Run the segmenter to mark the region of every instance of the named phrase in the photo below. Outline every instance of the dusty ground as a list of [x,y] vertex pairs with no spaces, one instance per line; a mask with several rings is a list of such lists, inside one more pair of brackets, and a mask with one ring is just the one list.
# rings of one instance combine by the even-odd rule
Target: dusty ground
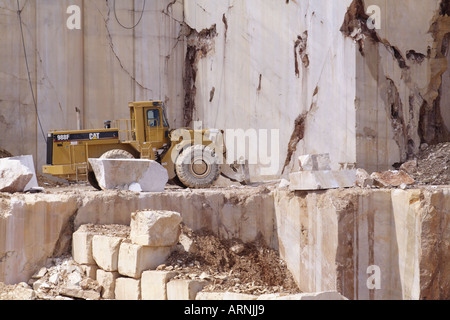
[[[426,145],[422,146],[421,150],[416,158],[416,164],[409,173],[416,181],[416,185],[450,185],[450,142],[430,146]],[[51,177],[40,174],[37,174],[37,178],[39,186],[48,189],[61,188],[60,191],[66,187],[73,188],[83,188],[90,189],[90,187],[87,183],[77,184],[70,184],[60,179],[55,179]],[[12,154],[6,150],[0,147],[0,158],[11,157]],[[168,186],[167,190],[178,189],[180,187],[173,186]]]
[[174,251],[165,265],[159,269],[177,270],[180,274],[177,278],[205,279],[210,281],[210,285],[206,286],[205,291],[228,291],[258,295],[268,293],[296,293],[300,292],[285,264],[279,257],[278,252],[269,248],[260,240],[246,245],[239,240],[220,240],[210,232],[206,231],[194,232],[183,225],[181,238],[185,246],[187,241],[190,253],[186,250]]
[[[430,146],[424,145],[416,158],[416,164],[407,173],[416,180],[416,185],[450,185],[450,142]],[[46,188],[60,188],[70,186],[61,180],[57,181],[42,175],[37,175],[39,186]],[[8,156],[12,156],[7,151],[0,148],[0,158]],[[82,185],[69,185],[72,187],[89,187],[86,184]],[[179,187],[169,185],[168,190],[179,189]]]
[[38,184],[40,187],[47,188],[51,188],[64,186],[69,185],[68,183],[60,181],[53,180],[48,177],[41,174],[37,173],[37,178]]

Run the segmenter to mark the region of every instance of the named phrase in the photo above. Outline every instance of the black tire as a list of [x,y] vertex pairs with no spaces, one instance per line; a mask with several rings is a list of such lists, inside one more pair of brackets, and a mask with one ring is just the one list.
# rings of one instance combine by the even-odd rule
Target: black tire
[[210,187],[218,178],[220,174],[220,166],[218,163],[218,159],[214,152],[211,148],[201,145],[195,145],[197,146],[192,146],[183,151],[178,157],[175,166],[176,173],[181,183],[187,187],[197,189]]
[[93,171],[89,171],[88,174],[88,182],[89,182],[91,186],[100,191],[102,190],[97,180],[94,172]]
[[104,153],[100,158],[101,159],[133,159],[135,158],[132,154],[127,151],[119,149],[114,149]]
[[169,180],[168,183],[171,185],[183,188],[183,189],[187,188],[179,179],[176,175],[174,178]]

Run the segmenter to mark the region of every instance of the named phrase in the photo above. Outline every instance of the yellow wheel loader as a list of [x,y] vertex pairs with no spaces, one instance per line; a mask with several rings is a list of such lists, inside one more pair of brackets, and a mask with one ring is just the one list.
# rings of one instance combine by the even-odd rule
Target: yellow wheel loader
[[43,168],[43,173],[48,174],[71,181],[89,181],[95,188],[100,189],[93,171],[87,159],[92,158],[120,159],[133,158],[155,160],[167,169],[170,181],[184,187],[195,188],[206,188],[211,186],[221,174],[233,181],[245,184],[249,182],[248,169],[246,165],[226,164],[226,150],[223,137],[224,131],[215,129],[195,130],[184,128],[174,130],[170,129],[166,114],[164,102],[159,101],[129,102],[130,119],[106,121],[103,129],[93,130],[59,131],[50,131],[47,140],[47,163]]

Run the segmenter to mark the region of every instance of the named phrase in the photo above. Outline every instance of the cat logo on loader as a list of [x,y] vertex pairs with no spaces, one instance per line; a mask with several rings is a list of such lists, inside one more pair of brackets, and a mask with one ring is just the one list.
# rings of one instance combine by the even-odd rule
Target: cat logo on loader
[[[88,158],[124,159],[128,158],[147,159],[156,161],[167,169],[170,181],[184,187],[195,188],[208,188],[217,180],[220,174],[236,182],[244,184],[249,182],[248,166],[243,164],[226,165],[226,153],[222,130],[209,129],[201,130],[192,130],[184,128],[174,130],[170,129],[166,115],[164,103],[160,101],[129,102],[130,119],[110,121],[105,121],[105,128],[98,130],[55,131],[49,131],[47,145],[47,163],[43,168],[43,173],[48,174],[71,181],[80,181],[84,175],[94,188],[100,189],[94,173],[89,163]],[[200,133],[202,139],[197,139]]]

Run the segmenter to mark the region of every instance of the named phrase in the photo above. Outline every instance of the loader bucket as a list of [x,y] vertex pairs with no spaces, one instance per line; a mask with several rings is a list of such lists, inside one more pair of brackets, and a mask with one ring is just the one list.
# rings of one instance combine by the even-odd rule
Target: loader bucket
[[221,174],[225,177],[231,180],[231,181],[240,183],[244,185],[246,185],[250,183],[250,177],[249,170],[248,161],[246,161],[245,164],[240,164],[236,163],[232,164],[223,164],[221,167]]

